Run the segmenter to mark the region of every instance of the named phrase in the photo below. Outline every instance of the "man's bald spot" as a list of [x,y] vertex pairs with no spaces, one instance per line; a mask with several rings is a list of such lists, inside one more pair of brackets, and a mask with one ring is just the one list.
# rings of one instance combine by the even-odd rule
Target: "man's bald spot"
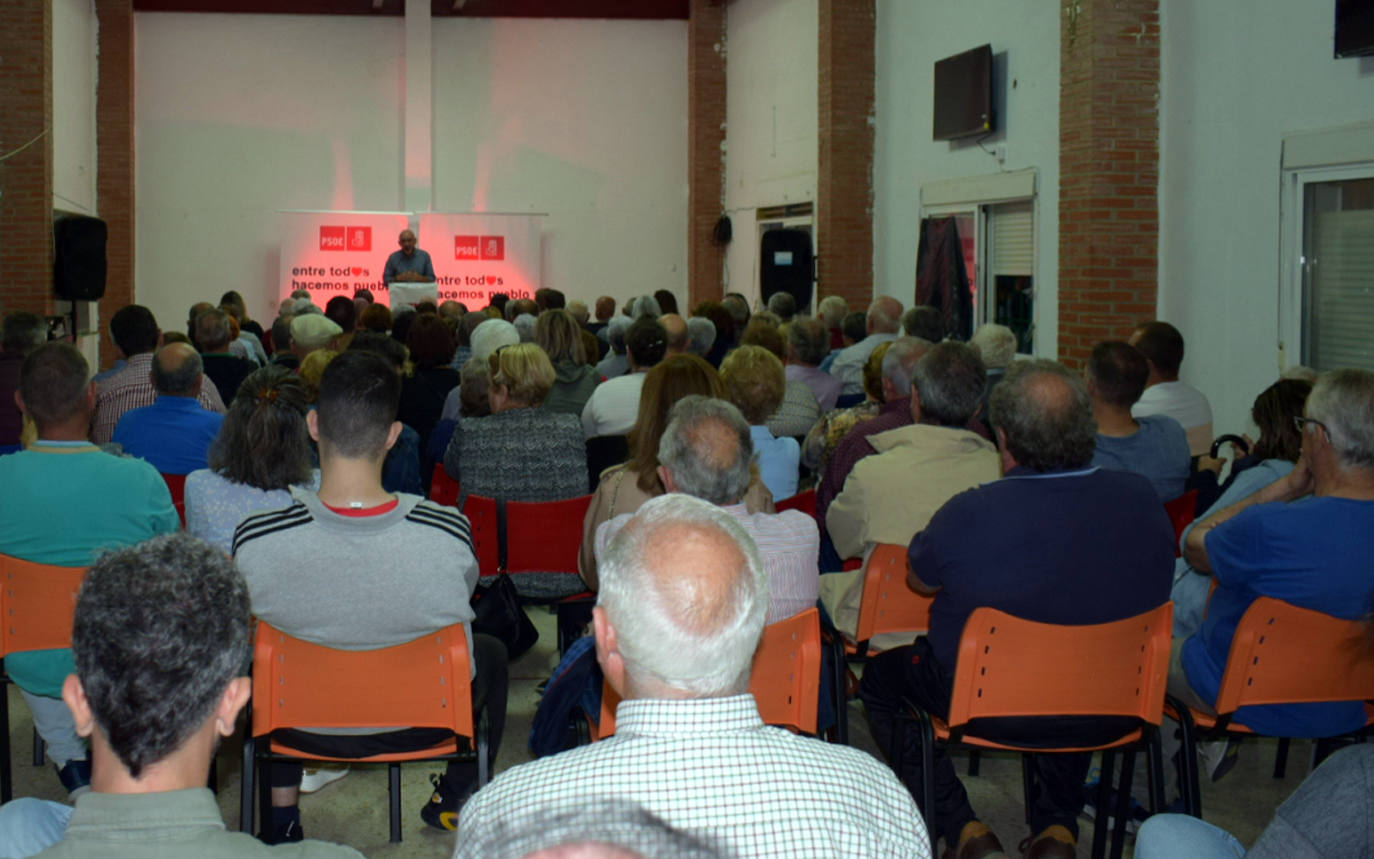
[[155,353],[154,360],[158,368],[167,373],[175,373],[183,367],[187,361],[197,356],[196,352],[189,344],[177,342],[165,345]]
[[896,333],[900,327],[900,320],[903,310],[901,302],[890,296],[880,296],[871,303],[867,316],[872,333]]
[[702,464],[714,471],[724,471],[737,464],[740,454],[740,440],[735,428],[723,421],[710,417],[697,420],[684,431],[685,439],[695,458]]
[[1066,377],[1057,373],[1035,372],[1025,381],[1024,396],[1043,414],[1064,416],[1079,408],[1076,392]]
[[652,583],[653,593],[678,628],[695,638],[707,638],[731,624],[739,614],[738,595],[741,581],[750,575],[746,555],[728,533],[705,523],[668,521],[649,525],[632,522],[625,527],[650,527],[655,529],[645,536],[642,564]]
[[659,322],[664,328],[667,334],[668,351],[673,352],[685,352],[691,344],[686,320],[678,314],[670,313],[659,316]]

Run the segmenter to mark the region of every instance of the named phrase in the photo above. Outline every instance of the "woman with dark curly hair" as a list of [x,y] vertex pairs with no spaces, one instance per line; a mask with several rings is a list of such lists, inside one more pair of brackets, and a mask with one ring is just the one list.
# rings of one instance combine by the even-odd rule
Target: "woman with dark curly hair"
[[312,452],[306,424],[307,396],[305,387],[299,378],[281,366],[269,365],[250,374],[243,382],[230,405],[219,434],[209,451],[209,467],[188,474],[185,485],[186,531],[230,553],[235,528],[251,513],[282,508],[292,504],[291,486],[319,489],[319,471],[312,468]]

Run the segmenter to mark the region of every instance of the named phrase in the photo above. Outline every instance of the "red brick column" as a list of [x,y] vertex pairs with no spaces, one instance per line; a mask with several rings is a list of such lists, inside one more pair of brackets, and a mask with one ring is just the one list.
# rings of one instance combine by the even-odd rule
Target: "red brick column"
[[1155,317],[1157,305],[1160,43],[1158,0],[1061,0],[1060,190],[1059,211],[1059,356],[1073,366],[1085,360],[1096,341],[1126,338],[1137,322]]
[[0,312],[22,309],[44,314],[53,313],[52,264],[53,247],[52,230],[53,153],[51,130],[53,118],[52,47],[52,16],[50,0],[0,0],[0,155],[7,155],[27,146],[0,163]]
[[830,295],[842,295],[853,309],[864,310],[875,293],[873,281],[873,245],[874,84],[875,0],[819,0],[818,131],[818,178],[816,208],[818,270],[817,299]]
[[109,338],[108,321],[116,310],[134,301],[135,201],[134,170],[134,91],[133,16],[130,0],[95,0],[99,26],[99,54],[97,100],[97,212],[108,224],[106,293],[100,304],[101,362],[106,368],[114,362],[115,350]]
[[723,248],[713,240],[714,228],[724,209],[724,151],[726,112],[726,9],[724,0],[691,0],[688,27],[688,288],[688,308],[706,300],[717,300],[723,296]]

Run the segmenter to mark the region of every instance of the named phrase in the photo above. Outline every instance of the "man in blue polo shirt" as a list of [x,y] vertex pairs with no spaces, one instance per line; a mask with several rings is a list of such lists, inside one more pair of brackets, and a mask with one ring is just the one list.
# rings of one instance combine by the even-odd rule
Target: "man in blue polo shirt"
[[121,416],[111,439],[122,446],[125,453],[146,460],[163,474],[183,475],[207,466],[209,448],[217,436],[225,416],[205,409],[197,402],[204,379],[200,355],[189,344],[173,343],[158,349],[151,366],[151,379],[158,396],[154,404],[129,411]]
[[[988,606],[1031,621],[1059,624],[1095,624],[1128,618],[1155,608],[1169,599],[1174,554],[1172,527],[1150,482],[1138,474],[1092,468],[1096,434],[1091,405],[1083,379],[1054,361],[1018,361],[992,393],[989,411],[999,439],[1003,478],[955,495],[910,542],[910,587],[933,596],[929,633],[908,647],[886,652],[867,665],[860,689],[879,747],[891,749],[895,721],[904,716],[904,697],[942,717],[947,717],[959,641],[965,622],[975,608]],[[942,833],[957,859],[1002,855],[996,835],[979,821],[944,749],[922,749],[918,732],[909,729],[896,767],[921,807],[934,803],[937,840]],[[1031,835],[1027,857],[1074,857],[1084,781],[1092,756],[1083,754],[1036,755],[1034,761],[1039,787],[1030,810]],[[1117,719],[1053,718],[1003,719],[979,728],[979,735],[1009,741],[1036,741],[1045,746],[1082,746],[1120,736],[1126,730]],[[935,796],[921,796],[921,754],[932,755]]]
[[389,255],[384,267],[383,281],[388,284],[398,281],[403,282],[434,282],[435,275],[430,255],[425,251],[418,248],[416,235],[408,229],[400,233],[398,242],[401,249]]
[[[68,343],[49,342],[29,355],[22,366],[18,397],[20,408],[35,421],[39,438],[24,451],[0,457],[0,487],[4,487],[4,503],[0,503],[0,552],[36,563],[86,567],[95,561],[101,552],[176,531],[181,526],[166,484],[153,467],[138,459],[110,455],[86,440],[97,391],[83,355]],[[60,698],[63,681],[75,670],[69,648],[7,654],[4,667],[24,695],[65,788],[74,793],[90,784],[90,769],[84,742],[77,735],[71,714]]]
[[[1197,571],[1211,571],[1218,582],[1201,630],[1184,642],[1175,641],[1168,691],[1198,709],[1210,711],[1215,702],[1237,624],[1257,596],[1269,596],[1341,618],[1358,619],[1374,609],[1374,581],[1370,560],[1374,555],[1374,373],[1350,369],[1323,373],[1304,405],[1306,417],[1298,419],[1302,433],[1302,454],[1293,472],[1237,503],[1210,515],[1194,526],[1185,543],[1185,557]],[[1326,737],[1359,729],[1365,722],[1364,702],[1298,704],[1240,708],[1234,720],[1256,731],[1273,736]]]

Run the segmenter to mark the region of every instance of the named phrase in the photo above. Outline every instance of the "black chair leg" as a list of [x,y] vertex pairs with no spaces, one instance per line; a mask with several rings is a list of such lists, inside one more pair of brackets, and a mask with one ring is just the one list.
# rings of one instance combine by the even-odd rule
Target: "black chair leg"
[[835,715],[836,719],[836,743],[843,745],[849,745],[847,679],[847,663],[841,634],[832,631],[830,637],[833,658]]
[[10,725],[8,699],[8,683],[2,683],[0,687],[0,741],[0,803],[9,802],[12,797],[13,787],[12,782],[10,736],[9,731]]
[[[260,830],[270,832],[273,827],[273,815],[271,781],[271,758],[255,761],[255,780],[258,788]],[[270,737],[264,740],[270,743]]]
[[1096,812],[1094,818],[1094,832],[1091,853],[1092,859],[1100,859],[1105,855],[1107,830],[1110,813],[1109,805],[1110,787],[1113,777],[1114,753],[1108,750],[1101,753],[1100,774],[1096,802]]
[[1152,726],[1147,728],[1149,742],[1147,750],[1149,766],[1148,770],[1150,794],[1150,812],[1155,813],[1163,812],[1166,806],[1166,799],[1165,794],[1167,777],[1162,756],[1162,745],[1159,730]]
[[1126,831],[1126,825],[1129,817],[1135,754],[1134,749],[1127,749],[1122,755],[1121,775],[1117,791],[1115,820],[1112,833],[1111,859],[1121,859]]
[[981,755],[979,749],[970,749],[969,753],[968,768],[968,775],[971,777],[977,777],[980,772]]
[[1279,739],[1277,748],[1273,774],[1274,779],[1281,779],[1285,777],[1287,760],[1290,748],[1290,738],[1284,737]]
[[[931,751],[936,741],[930,716],[922,710],[916,712],[920,732],[922,753],[921,752],[922,806],[919,810],[922,814],[933,847],[937,840],[935,825],[934,777]],[[903,720],[897,719],[894,728],[894,748],[890,759],[900,781],[900,757],[896,752],[902,748]],[[953,837],[957,839],[957,832]]]
[[36,727],[33,730],[33,766],[40,767],[44,764],[45,758],[45,744]]
[[1023,796],[1025,820],[1028,826],[1030,823],[1033,798],[1037,789],[1033,754],[1023,753],[1021,757],[1023,788]]
[[254,739],[250,736],[245,738],[242,754],[240,831],[251,835],[254,831],[254,804],[255,799],[254,780]]
[[390,843],[400,843],[402,839],[401,810],[401,772],[399,763],[392,763],[388,765],[389,783],[390,825]]

